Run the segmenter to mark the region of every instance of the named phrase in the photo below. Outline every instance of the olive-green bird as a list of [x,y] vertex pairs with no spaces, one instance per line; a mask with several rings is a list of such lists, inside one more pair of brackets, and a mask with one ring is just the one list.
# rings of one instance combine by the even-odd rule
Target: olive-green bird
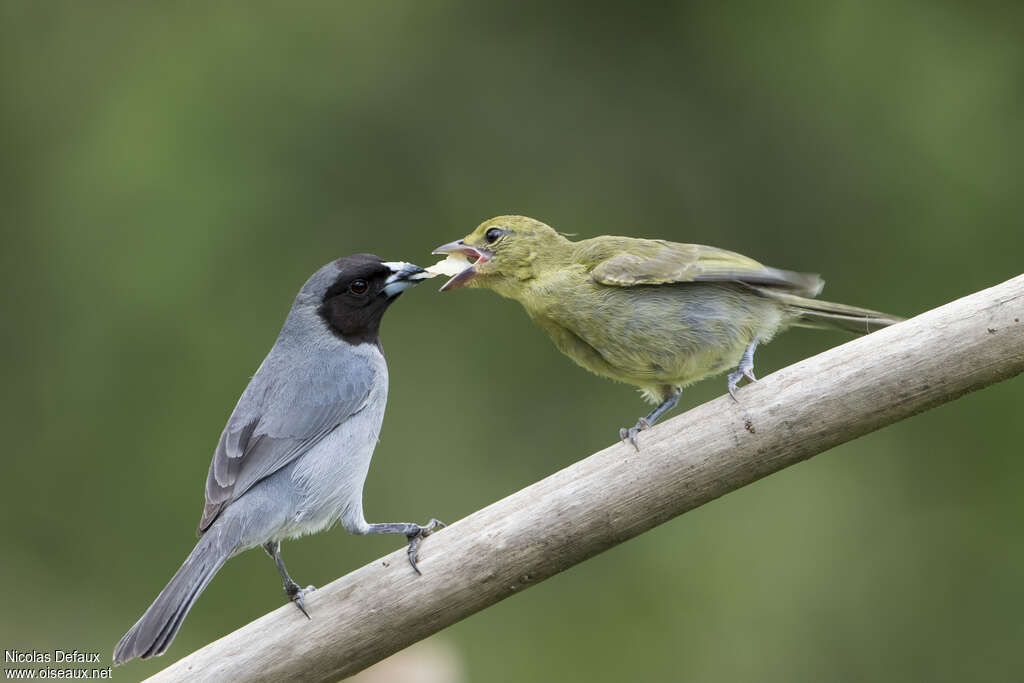
[[636,436],[677,405],[683,387],[729,369],[728,390],[735,400],[736,387],[743,376],[754,382],[753,356],[757,346],[789,326],[835,328],[863,334],[898,322],[902,319],[871,310],[812,299],[824,287],[820,276],[771,268],[738,253],[713,247],[651,239],[604,236],[573,242],[542,222],[527,217],[509,215],[486,220],[464,238],[437,248],[435,254],[461,254],[476,261],[450,279],[440,291],[464,287],[487,288],[521,303],[531,318],[547,332],[558,349],[583,367],[599,375],[639,387],[656,408],[633,427],[619,432],[636,446]]

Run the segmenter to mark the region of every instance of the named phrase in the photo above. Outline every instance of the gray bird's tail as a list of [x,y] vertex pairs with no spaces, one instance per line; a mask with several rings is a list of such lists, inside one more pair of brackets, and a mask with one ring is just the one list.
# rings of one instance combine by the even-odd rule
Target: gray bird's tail
[[779,301],[794,318],[792,324],[796,326],[824,329],[837,329],[860,334],[865,334],[888,326],[903,321],[903,318],[868,309],[802,297],[774,290],[758,288],[760,294]]
[[223,529],[214,528],[200,538],[195,547],[178,571],[143,615],[124,636],[114,650],[114,664],[119,665],[137,657],[146,658],[163,654],[170,645],[192,605],[233,552],[234,543],[225,543]]

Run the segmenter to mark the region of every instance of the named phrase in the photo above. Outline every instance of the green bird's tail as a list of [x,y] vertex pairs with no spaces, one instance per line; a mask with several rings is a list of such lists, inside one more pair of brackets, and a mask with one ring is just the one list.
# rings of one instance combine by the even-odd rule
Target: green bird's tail
[[802,297],[775,290],[757,288],[760,294],[781,302],[794,319],[793,326],[823,329],[836,329],[861,334],[872,332],[904,320],[903,318],[868,309]]

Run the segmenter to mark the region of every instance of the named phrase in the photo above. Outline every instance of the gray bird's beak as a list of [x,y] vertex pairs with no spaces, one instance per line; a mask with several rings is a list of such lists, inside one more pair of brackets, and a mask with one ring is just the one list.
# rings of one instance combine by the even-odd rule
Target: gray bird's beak
[[392,298],[430,276],[424,269],[414,264],[403,262],[386,262],[382,264],[390,270],[392,274],[385,280],[385,286],[382,291],[387,297]]

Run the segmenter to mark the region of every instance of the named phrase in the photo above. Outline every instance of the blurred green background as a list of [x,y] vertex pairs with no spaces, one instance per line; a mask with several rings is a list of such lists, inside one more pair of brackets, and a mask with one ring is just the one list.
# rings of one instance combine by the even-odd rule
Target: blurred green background
[[[102,650],[104,660],[192,548],[210,455],[233,403],[271,345],[298,286],[322,263],[358,250],[427,264],[430,250],[495,214],[521,212],[583,237],[612,233],[706,243],[737,250],[776,266],[823,273],[828,298],[909,316],[1022,272],[1024,52],[1021,4],[912,1],[650,4],[431,2],[369,3],[0,3],[0,166],[3,468],[0,648]],[[1018,378],[871,435],[714,502],[457,625],[439,636],[457,649],[471,681],[908,681],[1019,680],[1024,662],[1023,381]],[[385,319],[383,338],[391,369],[391,400],[364,497],[371,521],[454,520],[607,445],[646,408],[633,389],[591,376],[561,356],[516,304],[482,291],[439,295],[431,284],[408,293]],[[116,680],[137,680],[282,603],[278,575],[264,554],[251,551],[229,562],[198,602],[167,657],[115,670]],[[399,546],[394,538],[357,538],[337,529],[284,546],[290,569],[299,581],[321,585]],[[845,341],[842,335],[795,329],[758,353],[760,375]],[[724,377],[686,391],[684,409],[724,393]]]

